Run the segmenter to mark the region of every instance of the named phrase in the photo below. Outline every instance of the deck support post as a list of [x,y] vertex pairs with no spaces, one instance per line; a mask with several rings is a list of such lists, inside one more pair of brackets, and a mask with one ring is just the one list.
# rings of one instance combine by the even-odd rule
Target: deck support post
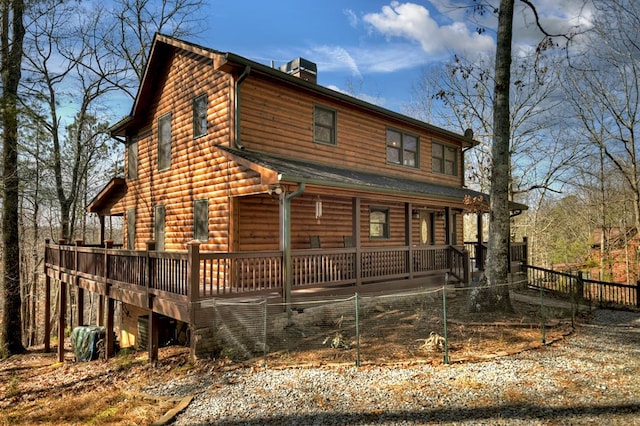
[[63,264],[63,259],[61,246],[66,243],[66,239],[60,239],[58,249],[58,268],[59,295],[58,318],[58,349],[57,347],[58,362],[64,362],[64,344],[66,323],[65,323],[67,291],[66,283],[62,279],[62,275],[61,271]]
[[107,317],[106,321],[105,344],[105,357],[110,358],[114,356],[115,352],[115,341],[114,326],[114,322],[115,300],[110,297],[107,297]]
[[148,361],[154,364],[157,363],[158,359],[159,329],[159,322],[158,320],[159,316],[156,312],[155,314],[152,309],[149,310],[148,335]]
[[75,265],[74,274],[74,286],[77,290],[76,294],[77,298],[76,302],[77,310],[77,325],[80,326],[84,325],[84,289],[80,287],[80,278],[77,272],[80,270],[79,263],[79,254],[77,249],[83,245],[83,239],[75,239],[74,261]]
[[195,330],[196,322],[196,310],[200,294],[200,290],[199,286],[200,282],[200,258],[199,251],[200,241],[194,240],[188,243],[187,264],[188,264],[187,277],[188,286],[187,288],[189,300],[189,309],[191,334],[192,338],[190,342],[190,353],[191,359],[196,359],[196,344],[197,342]]
[[405,219],[405,243],[408,247],[407,259],[406,260],[405,269],[408,273],[410,279],[414,278],[414,274],[413,249],[413,245],[411,240],[412,236],[413,223],[412,222],[412,203],[408,202],[409,203],[405,203],[405,213],[404,211]]
[[289,194],[284,193],[281,198],[282,218],[281,228],[282,230],[282,238],[281,245],[283,246],[284,282],[283,296],[286,310],[290,320],[291,314],[291,308],[293,273],[293,269],[291,251],[291,200],[304,192],[305,188],[305,183],[300,183],[297,189],[293,192]]
[[50,342],[51,324],[50,320],[51,314],[51,279],[48,274],[47,265],[50,261],[48,257],[48,248],[50,243],[50,239],[45,239],[44,267],[45,285],[45,292],[44,321],[44,351],[49,353],[50,349]]

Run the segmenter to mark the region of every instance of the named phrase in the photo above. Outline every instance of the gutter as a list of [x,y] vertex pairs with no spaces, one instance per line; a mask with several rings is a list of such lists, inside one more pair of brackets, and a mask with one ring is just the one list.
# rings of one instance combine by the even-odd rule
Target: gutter
[[240,129],[240,105],[241,97],[239,89],[242,82],[247,78],[250,73],[251,69],[251,65],[246,65],[243,72],[236,80],[234,84],[234,97],[235,95],[234,104],[234,146],[238,149],[243,150],[244,148],[241,142]]

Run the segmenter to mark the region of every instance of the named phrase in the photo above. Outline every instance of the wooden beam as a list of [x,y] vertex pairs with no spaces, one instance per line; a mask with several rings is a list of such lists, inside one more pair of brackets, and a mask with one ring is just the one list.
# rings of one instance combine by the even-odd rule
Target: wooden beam
[[[51,314],[51,278],[45,273],[45,295],[44,318],[44,352],[50,352],[51,324],[50,320]],[[45,266],[46,269],[46,263]]]
[[106,358],[112,358],[115,354],[115,346],[114,323],[115,300],[108,296],[107,301],[107,309],[106,332],[105,338],[106,342]]
[[148,360],[152,363],[156,363],[158,359],[159,329],[159,323],[158,319],[159,315],[155,313],[150,308],[149,313],[149,320],[148,327],[149,325],[148,336]]
[[60,289],[59,293],[58,322],[58,347],[57,351],[58,357],[58,362],[64,362],[64,350],[65,330],[66,326],[65,319],[66,312],[67,286],[65,282],[59,280]]

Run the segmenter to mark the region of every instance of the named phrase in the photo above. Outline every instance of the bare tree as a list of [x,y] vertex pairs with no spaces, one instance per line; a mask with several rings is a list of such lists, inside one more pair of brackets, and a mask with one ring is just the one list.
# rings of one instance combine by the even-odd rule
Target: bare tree
[[596,155],[601,152],[616,168],[624,178],[633,196],[633,226],[640,231],[640,163],[636,133],[640,128],[640,35],[637,30],[640,20],[640,5],[636,2],[621,0],[604,0],[595,3],[597,13],[594,18],[593,31],[586,37],[585,44],[589,46],[589,52],[573,62],[574,67],[564,79],[566,87],[567,97],[586,136],[585,140],[591,144],[591,148],[584,146]]
[[4,301],[1,332],[0,337],[1,351],[4,356],[23,352],[21,315],[20,258],[18,222],[19,202],[18,149],[18,90],[22,72],[23,42],[25,32],[24,25],[24,2],[20,0],[3,0],[0,4],[1,9],[0,48],[0,70],[2,82],[2,91],[0,99],[3,151],[3,197],[2,220],[3,262],[3,289]]

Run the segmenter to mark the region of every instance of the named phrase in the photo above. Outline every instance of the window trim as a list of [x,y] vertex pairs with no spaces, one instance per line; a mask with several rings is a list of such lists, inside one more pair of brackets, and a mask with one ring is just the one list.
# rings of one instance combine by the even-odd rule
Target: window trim
[[[156,205],[154,208],[154,239],[156,246],[156,251],[165,251],[166,233],[166,209],[165,205]],[[162,211],[162,222],[159,222],[159,212]],[[162,234],[162,239],[158,238],[160,233]]]
[[[127,179],[132,180],[138,179],[139,159],[139,141],[138,137],[131,137],[127,146]],[[132,161],[132,156],[135,156],[135,161]]]
[[[314,105],[313,112],[313,139],[314,143],[317,143],[330,146],[337,146],[337,127],[338,115],[337,110],[332,108],[321,105]],[[316,110],[322,110],[328,112],[332,114],[332,125],[331,127],[321,124],[316,121]],[[330,133],[330,140],[329,142],[322,140],[317,137],[316,128],[320,127],[324,129],[329,129]]]
[[[192,108],[193,121],[192,122],[193,139],[197,139],[206,135],[208,130],[207,111],[208,113],[208,97],[206,93],[197,96],[193,99]],[[197,110],[198,102],[204,98],[204,111]],[[196,127],[200,122],[200,125],[204,124],[202,130],[201,128],[199,133],[196,133]],[[201,114],[205,114],[202,118]]]
[[[163,171],[170,170],[171,166],[171,162],[172,138],[172,111],[162,115],[157,119],[157,163],[158,171]],[[164,120],[168,120],[169,130],[169,137],[167,141],[161,139],[162,131],[161,124]],[[165,146],[166,154],[168,158],[165,160],[163,160],[161,165],[161,146]],[[165,166],[164,162],[166,161],[167,163]]]
[[[369,240],[386,240],[390,239],[390,208],[385,206],[369,206]],[[385,222],[373,222],[372,219],[374,213],[383,213],[385,218]],[[377,225],[382,224],[382,235],[373,235],[372,230],[372,225]]]
[[[387,127],[385,131],[385,144],[386,160],[387,164],[404,167],[415,169],[420,169],[420,138],[418,135],[395,128],[391,127]],[[399,134],[400,139],[400,146],[396,147],[389,144],[389,132],[394,132]],[[405,137],[414,137],[416,142],[415,151],[412,151],[405,148]],[[397,149],[399,160],[398,162],[390,161],[389,156],[389,148]],[[410,165],[405,163],[405,153],[412,152],[414,155],[414,163],[416,164]]]
[[[459,176],[459,148],[442,142],[433,140],[431,153],[432,157],[432,172],[443,175],[456,177]],[[442,147],[442,157],[434,157],[434,149],[436,145]],[[446,157],[447,150],[454,152],[454,161],[452,162],[447,160]],[[446,167],[448,163],[453,163],[453,173],[447,173],[447,169]],[[439,162],[440,171],[436,170],[434,166],[434,160]]]
[[[193,207],[193,235],[194,239],[199,241],[204,242],[208,241],[209,237],[209,225],[208,221],[209,211],[209,198],[201,199],[194,200]],[[198,204],[206,204],[206,213],[203,219],[198,214]],[[200,235],[199,228],[206,225],[206,235]],[[200,221],[204,219],[204,223]]]

